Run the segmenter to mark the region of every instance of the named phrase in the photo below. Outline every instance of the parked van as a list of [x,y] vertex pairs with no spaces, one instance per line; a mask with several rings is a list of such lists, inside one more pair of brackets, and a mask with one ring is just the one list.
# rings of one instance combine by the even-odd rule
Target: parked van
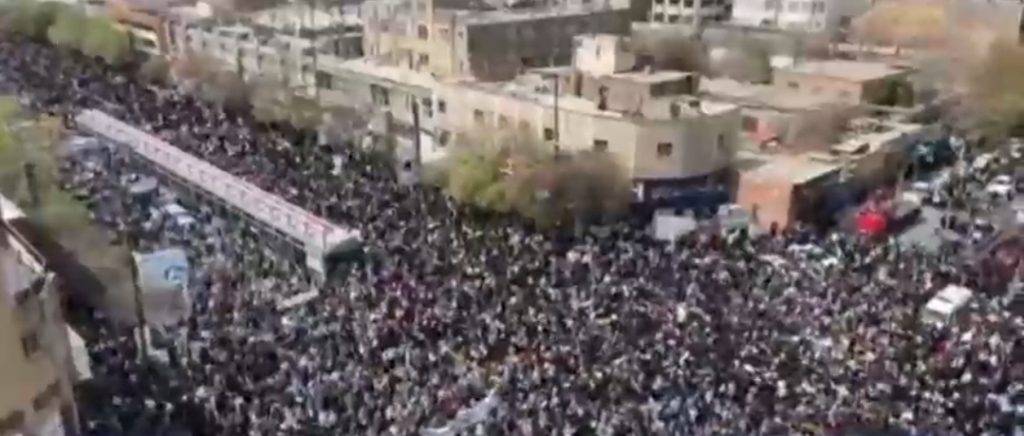
[[931,299],[926,303],[922,311],[922,321],[927,324],[940,327],[947,325],[953,320],[973,297],[974,292],[965,287],[954,285],[949,285],[942,289]]

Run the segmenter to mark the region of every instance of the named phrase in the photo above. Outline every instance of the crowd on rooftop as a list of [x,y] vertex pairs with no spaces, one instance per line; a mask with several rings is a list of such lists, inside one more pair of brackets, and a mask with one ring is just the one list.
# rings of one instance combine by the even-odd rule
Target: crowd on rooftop
[[[435,189],[398,184],[390,167],[350,144],[313,145],[302,131],[260,124],[244,111],[227,111],[166,88],[158,93],[127,72],[41,44],[0,39],[0,78],[37,110],[69,116],[84,108],[99,108],[310,211],[363,232],[366,256],[344,265],[322,285],[312,284],[305,270],[237,218],[200,207],[194,210],[200,224],[188,230],[149,226],[150,209],[124,195],[125,183],[150,170],[120,150],[96,167],[70,161],[67,174],[91,173],[82,189],[125,201],[96,202],[93,213],[109,216],[144,247],[183,245],[192,260],[192,314],[181,325],[170,328],[167,364],[139,363],[130,333],[100,319],[89,351],[105,399],[83,405],[86,434],[303,435],[610,435],[791,434],[889,429],[924,434],[1000,435],[1024,432],[1024,322],[984,296],[974,301],[965,317],[940,329],[921,324],[919,308],[945,284],[978,287],[978,273],[949,254],[937,255],[891,241],[870,243],[845,234],[820,232],[801,226],[760,235],[699,233],[670,244],[653,241],[642,228],[626,221],[601,232],[564,238],[541,232],[516,217],[483,214],[461,207]],[[281,299],[318,287],[320,296],[293,309],[278,308]]]

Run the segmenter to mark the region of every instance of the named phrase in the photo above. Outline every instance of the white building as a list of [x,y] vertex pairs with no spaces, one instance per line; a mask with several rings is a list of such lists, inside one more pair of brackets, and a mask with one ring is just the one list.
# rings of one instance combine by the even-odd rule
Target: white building
[[854,18],[867,10],[874,0],[733,0],[732,19],[734,23],[743,25],[777,27],[782,29],[812,32],[826,32],[831,33],[848,27]]
[[653,0],[649,13],[649,21],[656,23],[667,23],[694,24],[698,23],[697,16],[700,22],[711,21],[720,21],[728,18],[731,5],[734,0]]

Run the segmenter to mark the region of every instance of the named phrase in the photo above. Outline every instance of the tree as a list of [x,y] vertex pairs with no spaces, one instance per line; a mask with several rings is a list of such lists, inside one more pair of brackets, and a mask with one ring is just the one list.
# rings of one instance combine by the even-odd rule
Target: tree
[[151,56],[139,67],[139,75],[145,80],[157,84],[167,84],[170,79],[170,64],[166,59],[160,56]]
[[526,132],[504,131],[491,136],[496,139],[490,143],[480,142],[475,145],[460,144],[450,158],[444,185],[446,192],[458,201],[483,209],[501,212],[516,212],[542,226],[573,223],[583,225],[616,216],[628,205],[632,194],[628,178],[610,154],[585,152],[556,156],[545,150],[533,136]]
[[1015,135],[1024,134],[1024,73],[1024,49],[1009,41],[998,41],[991,46],[985,58],[971,79],[966,103],[975,128],[992,137],[997,138],[1010,134]]
[[46,40],[48,30],[61,12],[69,8],[65,4],[54,2],[40,2],[29,0],[20,0],[10,3],[3,11],[3,15],[0,19],[0,29],[8,29],[14,33],[36,40]]
[[209,80],[200,84],[200,96],[208,101],[227,107],[240,108],[248,104],[249,98],[248,88],[245,82],[236,72],[224,70],[215,72]]
[[82,44],[82,52],[87,55],[102,58],[108,63],[114,65],[121,63],[126,59],[130,51],[130,40],[127,34],[114,26],[110,19],[101,17],[87,18]]
[[54,22],[47,31],[47,37],[50,42],[56,46],[66,48],[78,50],[82,50],[83,44],[83,36],[86,26],[86,17],[77,11],[69,8],[65,8],[59,12]]
[[[31,117],[20,111],[16,99],[5,97],[0,99],[0,192],[20,205],[30,219],[55,239],[65,251],[89,270],[104,287],[105,293],[96,303],[120,320],[133,319],[134,304],[131,274],[127,266],[128,252],[125,247],[111,245],[103,230],[92,223],[89,210],[71,195],[59,189],[58,176],[58,156],[54,146],[62,140],[65,133],[60,118],[47,116]],[[23,169],[27,163],[34,167],[36,195],[39,201],[33,205]]]

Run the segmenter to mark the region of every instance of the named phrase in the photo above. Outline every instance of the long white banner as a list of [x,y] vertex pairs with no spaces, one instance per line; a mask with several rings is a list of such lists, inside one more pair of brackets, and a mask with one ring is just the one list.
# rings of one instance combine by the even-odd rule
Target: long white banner
[[85,110],[77,116],[77,125],[108,139],[129,147],[143,157],[180,178],[211,193],[227,203],[249,214],[259,220],[302,242],[310,255],[321,256],[333,246],[350,243],[359,239],[359,232],[339,227],[290,203],[187,153],[164,141],[97,110]]

